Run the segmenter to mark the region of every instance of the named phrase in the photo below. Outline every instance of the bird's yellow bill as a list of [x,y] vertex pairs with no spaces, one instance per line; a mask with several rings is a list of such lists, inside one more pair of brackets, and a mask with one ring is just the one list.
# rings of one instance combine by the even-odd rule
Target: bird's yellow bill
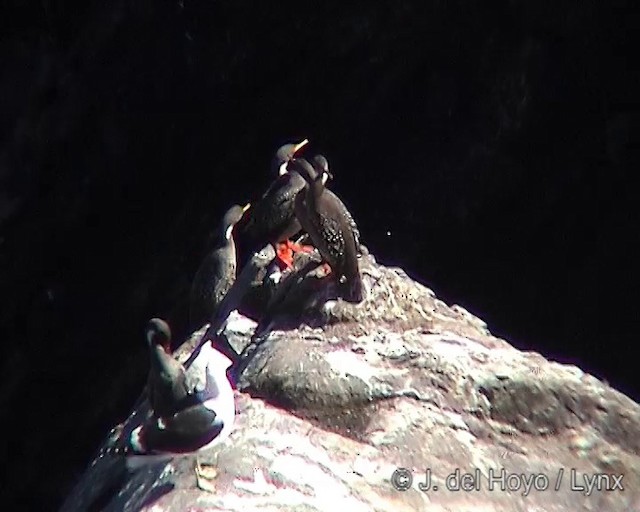
[[294,146],[294,154],[307,144],[309,143],[309,140],[305,138],[305,139]]

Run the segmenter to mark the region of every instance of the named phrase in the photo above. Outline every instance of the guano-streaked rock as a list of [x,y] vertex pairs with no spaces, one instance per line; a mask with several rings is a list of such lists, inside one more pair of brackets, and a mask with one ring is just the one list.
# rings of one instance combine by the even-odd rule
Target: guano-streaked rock
[[[277,310],[264,333],[252,338],[257,323],[234,311],[223,330],[228,342],[242,355],[238,377],[237,424],[227,443],[199,456],[200,478],[195,477],[195,456],[187,455],[128,475],[118,455],[98,455],[68,498],[62,510],[103,510],[319,511],[547,511],[640,511],[640,407],[634,401],[576,367],[548,361],[539,354],[519,351],[504,340],[492,336],[484,322],[458,306],[447,306],[429,289],[408,277],[402,270],[380,265],[367,253],[360,259],[367,299],[358,306],[330,299],[332,284],[316,275],[307,277],[290,293],[311,293],[307,301],[284,297],[297,305],[298,320],[287,319],[286,308]],[[447,490],[447,478],[456,471],[480,477],[469,492]],[[414,475],[411,487],[403,492],[394,488],[391,481],[396,469],[406,468]],[[614,474],[625,490],[588,489],[585,479],[601,474],[600,485],[614,486]],[[202,334],[196,331],[177,353],[184,362]],[[431,489],[425,493],[419,489],[427,468],[431,470]],[[500,476],[509,488],[500,488]],[[114,444],[110,437],[102,448]]]

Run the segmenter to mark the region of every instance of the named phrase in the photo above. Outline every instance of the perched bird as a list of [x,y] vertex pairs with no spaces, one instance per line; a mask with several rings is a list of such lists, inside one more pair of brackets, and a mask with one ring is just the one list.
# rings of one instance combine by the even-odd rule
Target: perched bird
[[[152,319],[147,330],[152,362],[149,372],[148,391],[152,414],[129,435],[127,446],[127,465],[131,470],[152,461],[168,459],[177,454],[203,450],[223,441],[231,432],[235,416],[235,406],[233,390],[225,372],[232,364],[227,357],[213,348],[210,341],[203,344],[188,371],[165,350],[166,323],[158,319]],[[203,381],[202,389],[187,383]]]
[[306,181],[305,189],[298,194],[295,203],[295,214],[323,258],[330,266],[337,279],[337,286],[344,300],[357,303],[363,300],[363,286],[358,264],[359,244],[359,233],[352,217],[340,199],[324,186],[331,175],[328,170],[328,163],[325,169],[322,159],[315,164],[322,169],[319,173],[306,159],[298,158],[293,163],[293,167]]
[[184,366],[172,356],[170,347],[171,339],[171,331],[169,326],[163,319],[153,318],[148,323],[146,330],[146,337],[149,348],[150,362],[150,368],[147,381],[147,394],[150,405],[156,415],[162,417],[174,414],[189,395],[189,391],[187,387]]
[[[356,248],[358,256],[361,256],[360,232],[351,214],[341,200],[330,189],[325,188],[324,194],[328,194],[332,197],[331,201],[333,201],[342,212],[342,214],[347,220],[351,227],[351,229],[355,239]],[[328,179],[333,179],[332,175],[329,171],[329,164],[327,159],[323,155],[319,154],[313,157],[312,164],[317,173],[320,174],[325,173]]]
[[203,260],[193,279],[190,295],[190,324],[192,329],[196,329],[209,322],[218,306],[236,279],[237,266],[236,247],[232,232],[235,225],[250,207],[250,203],[244,206],[234,205],[226,212],[222,220],[213,249]]
[[277,259],[285,266],[292,266],[292,251],[302,251],[306,249],[288,240],[302,229],[294,213],[294,204],[297,193],[305,187],[305,181],[297,172],[290,172],[288,165],[299,151],[308,143],[308,138],[296,144],[285,144],[278,149],[272,162],[272,171],[278,172],[278,176],[252,210],[250,217],[242,232],[250,240],[251,248],[250,253],[254,253],[269,243],[273,245],[276,250]]

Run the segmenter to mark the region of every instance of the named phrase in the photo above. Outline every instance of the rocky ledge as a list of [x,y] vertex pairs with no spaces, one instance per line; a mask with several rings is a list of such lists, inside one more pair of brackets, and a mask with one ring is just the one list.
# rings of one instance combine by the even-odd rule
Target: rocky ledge
[[[484,322],[458,306],[447,306],[432,291],[408,277],[401,269],[385,267],[367,253],[360,262],[368,297],[359,306],[329,299],[321,278],[307,286],[315,300],[300,302],[299,322],[275,313],[265,327],[234,311],[222,333],[242,356],[237,375],[237,425],[226,443],[205,452],[173,458],[171,462],[158,462],[130,474],[121,455],[108,453],[119,431],[145,411],[144,403],[110,435],[62,507],[64,511],[88,510],[317,511],[547,511],[591,511],[626,512],[640,510],[640,405],[578,368],[548,361],[537,353],[519,351],[503,340],[492,336]],[[199,330],[175,354],[185,362],[204,332]]]

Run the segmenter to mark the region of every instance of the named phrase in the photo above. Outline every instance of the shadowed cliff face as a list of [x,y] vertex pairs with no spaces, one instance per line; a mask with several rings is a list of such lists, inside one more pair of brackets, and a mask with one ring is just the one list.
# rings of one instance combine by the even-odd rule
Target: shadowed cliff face
[[[629,359],[624,337],[616,351],[598,331],[597,263],[620,229],[603,232],[599,226],[623,226],[628,220],[616,206],[630,201],[630,188],[616,186],[636,157],[628,141],[633,133],[632,88],[626,75],[625,16],[582,4],[568,9],[523,2],[484,5],[408,2],[388,8],[368,4],[290,9],[184,0],[180,3],[41,4],[32,8],[8,4],[0,18],[9,21],[0,44],[0,301],[4,348],[0,410],[10,415],[11,442],[2,460],[16,460],[8,487],[29,496],[24,504],[42,507],[58,501],[110,424],[128,410],[146,372],[142,329],[149,316],[167,317],[178,336],[185,334],[185,292],[221,214],[230,204],[257,197],[271,179],[267,173],[272,151],[285,140],[309,137],[313,150],[327,154],[336,178],[334,185],[358,220],[365,242],[382,261],[399,264],[424,279],[444,297],[479,313],[498,334],[507,333],[549,355],[589,365],[623,389],[633,373],[621,374],[619,362]],[[623,312],[611,312],[607,324],[624,325]],[[35,411],[26,407],[33,398],[40,404]],[[37,463],[45,452],[52,464]],[[47,417],[47,429],[34,425]],[[615,267],[624,268],[625,252]],[[51,389],[56,399],[41,398]]]

